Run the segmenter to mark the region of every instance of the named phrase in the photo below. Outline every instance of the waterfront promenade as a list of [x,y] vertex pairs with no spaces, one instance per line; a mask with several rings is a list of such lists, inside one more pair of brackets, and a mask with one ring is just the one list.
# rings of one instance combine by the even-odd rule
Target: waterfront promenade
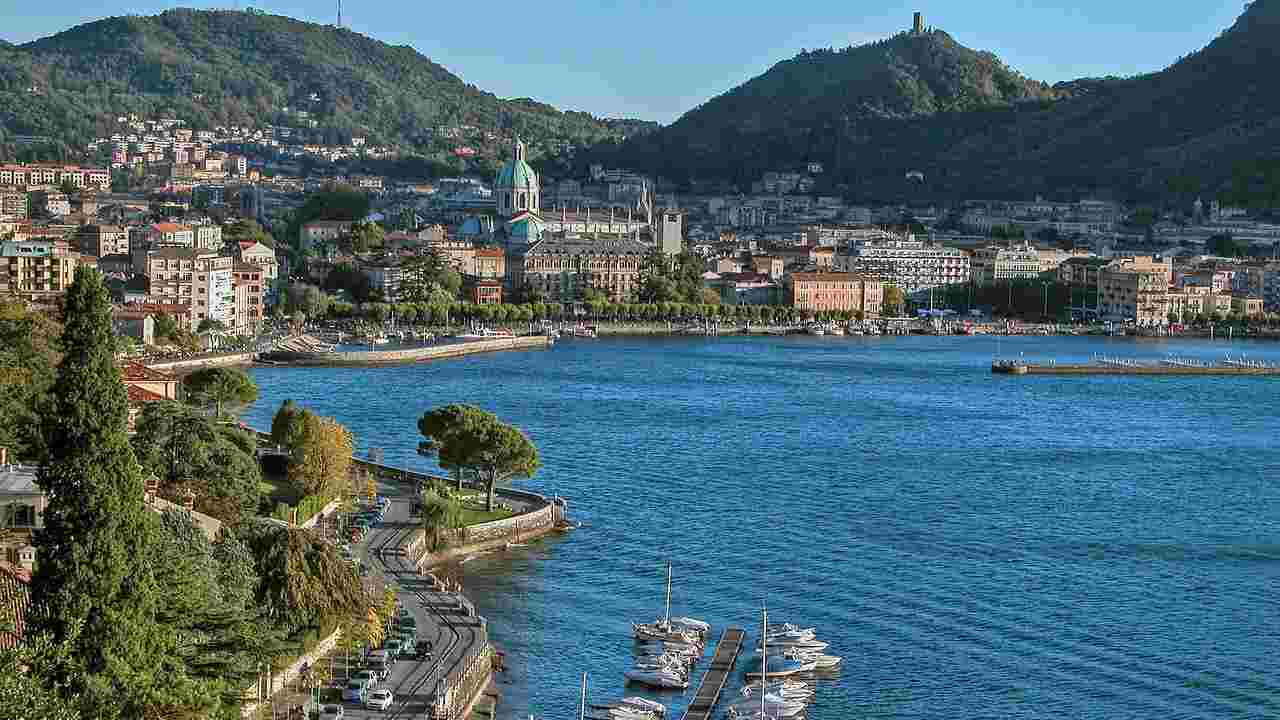
[[514,350],[542,349],[551,345],[551,338],[544,336],[522,336],[510,338],[497,338],[481,340],[450,340],[427,346],[378,350],[320,351],[311,352],[303,351],[280,350],[261,353],[257,358],[261,361],[272,364],[323,366],[406,363],[451,358],[474,354]]

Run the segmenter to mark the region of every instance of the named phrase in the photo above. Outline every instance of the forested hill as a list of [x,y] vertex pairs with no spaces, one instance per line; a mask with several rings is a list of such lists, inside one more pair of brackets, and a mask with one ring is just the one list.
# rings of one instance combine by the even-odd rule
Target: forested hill
[[[943,32],[903,33],[885,41],[861,47],[803,53],[691,111],[668,128],[599,151],[597,159],[639,166],[675,180],[722,178],[744,185],[765,170],[801,170],[807,162],[823,162],[829,189],[842,189],[856,197],[887,200],[935,199],[940,197],[1115,192],[1129,197],[1216,192],[1240,180],[1240,167],[1280,156],[1280,93],[1275,92],[1275,68],[1280,66],[1280,0],[1253,1],[1234,25],[1209,45],[1160,72],[1127,79],[1084,79],[1049,87],[1023,79],[990,54],[965,49]],[[911,169],[926,175],[923,187],[904,180]]]
[[439,125],[473,125],[482,129],[510,129],[537,141],[559,139],[580,145],[651,128],[653,123],[600,120],[585,113],[565,112],[531,100],[503,100],[474,87],[411,48],[388,45],[351,31],[257,12],[178,10],[150,17],[114,17],[83,25],[21,46],[0,45],[0,126],[10,134],[47,135],[78,146],[106,128],[110,119],[129,112],[173,114],[199,128],[228,124],[299,124],[299,109],[335,138],[359,134],[373,141],[400,143],[421,148],[431,145],[430,129]]

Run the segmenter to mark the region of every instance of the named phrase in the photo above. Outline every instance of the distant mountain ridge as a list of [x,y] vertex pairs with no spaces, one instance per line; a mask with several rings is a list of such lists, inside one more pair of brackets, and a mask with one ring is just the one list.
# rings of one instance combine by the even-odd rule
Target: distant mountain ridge
[[[600,147],[597,159],[636,166],[682,183],[695,179],[724,178],[744,186],[765,170],[798,169],[813,161],[825,165],[828,191],[842,190],[866,200],[925,200],[969,196],[1116,193],[1134,198],[1216,192],[1238,180],[1237,168],[1261,158],[1280,158],[1280,93],[1275,93],[1274,67],[1280,67],[1280,0],[1255,0],[1233,25],[1206,47],[1162,71],[1126,79],[1089,78],[1049,86],[1022,78],[991,54],[962,47],[944,32],[906,33],[861,47],[803,53],[690,111],[668,127],[614,147]],[[907,182],[904,175],[914,169],[926,175],[923,187]]]
[[531,138],[586,144],[657,126],[639,121],[597,119],[586,113],[562,111],[528,99],[502,100],[473,86],[409,47],[388,45],[349,30],[250,11],[206,11],[179,9],[148,17],[111,17],[19,46],[0,46],[0,122],[12,133],[38,133],[77,143],[90,139],[107,118],[130,112],[170,113],[204,127],[220,124],[297,124],[298,115],[286,116],[282,110],[302,111],[336,137],[356,135],[423,148],[432,145],[431,130],[438,125],[466,125],[519,132]]

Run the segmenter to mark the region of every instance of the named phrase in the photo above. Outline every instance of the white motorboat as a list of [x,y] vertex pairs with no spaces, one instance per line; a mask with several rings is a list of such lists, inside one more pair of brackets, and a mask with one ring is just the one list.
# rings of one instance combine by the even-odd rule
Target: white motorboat
[[[767,693],[764,698],[764,712],[782,717],[791,717],[803,712],[806,707],[807,703]],[[734,703],[731,707],[738,708],[740,712],[759,712],[760,703],[756,697],[750,697]]]
[[637,643],[640,649],[648,652],[655,653],[667,652],[700,657],[704,648],[695,643],[676,642],[653,640],[638,640]]
[[[809,684],[799,680],[788,678],[764,683],[763,687],[766,692],[777,694],[784,697],[795,696],[812,696],[813,692]],[[757,680],[748,684],[740,691],[745,697],[760,691],[762,685],[761,681]]]
[[[828,643],[812,639],[806,640],[780,640],[769,638],[768,643],[775,646],[775,649],[784,648],[795,648],[804,651],[820,652],[828,648]],[[760,650],[762,646],[756,648]]]
[[809,335],[816,336],[822,336],[826,334],[824,328],[819,325],[811,325],[805,330]]
[[638,711],[648,713],[656,717],[665,717],[667,710],[666,706],[660,702],[637,696],[629,696],[619,700],[600,705],[591,705],[592,708],[611,710],[628,710],[633,712]]
[[657,688],[668,689],[688,689],[689,683],[687,676],[677,672],[665,669],[636,667],[625,672],[624,676],[630,681]]
[[654,666],[678,668],[686,671],[693,664],[692,659],[687,656],[682,656],[667,654],[660,655],[643,655],[637,656],[635,662],[637,666]]

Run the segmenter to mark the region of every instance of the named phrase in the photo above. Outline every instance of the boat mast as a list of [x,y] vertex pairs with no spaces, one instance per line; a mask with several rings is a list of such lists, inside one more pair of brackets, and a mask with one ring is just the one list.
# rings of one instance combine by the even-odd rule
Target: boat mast
[[664,628],[670,628],[670,622],[671,589],[672,585],[672,565],[669,561],[668,566],[668,575],[666,589],[666,606],[664,620]]
[[580,714],[579,720],[585,720],[586,701],[587,691],[587,673],[584,671],[582,678]]
[[761,686],[760,690],[761,706],[761,716],[762,720],[766,720],[766,710],[765,697],[767,693],[767,665],[768,661],[767,646],[767,606],[762,606],[761,668]]

